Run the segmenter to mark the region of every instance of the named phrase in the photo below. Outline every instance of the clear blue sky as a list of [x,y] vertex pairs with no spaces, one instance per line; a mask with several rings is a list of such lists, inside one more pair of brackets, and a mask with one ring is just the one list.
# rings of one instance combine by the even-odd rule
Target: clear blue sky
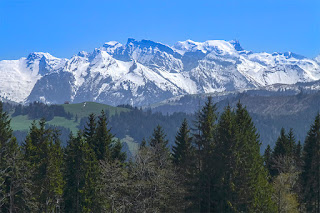
[[209,0],[185,1],[175,0],[149,0],[141,1],[133,0],[129,1],[123,0],[7,0],[0,0],[0,59],[15,59],[26,56],[31,52],[37,51],[48,52],[55,56],[69,58],[81,50],[90,51],[107,41],[114,40],[125,43],[128,37],[158,41],[171,45],[180,40],[191,39],[197,41],[203,41],[213,39],[222,39],[226,40],[237,39],[246,50],[274,52],[292,51],[310,57],[314,57],[320,53],[320,0]]

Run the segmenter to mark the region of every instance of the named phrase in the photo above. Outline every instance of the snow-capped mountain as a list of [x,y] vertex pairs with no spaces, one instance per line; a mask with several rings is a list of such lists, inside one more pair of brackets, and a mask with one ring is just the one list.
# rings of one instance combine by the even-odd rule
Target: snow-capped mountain
[[309,59],[290,52],[284,53],[254,53],[243,49],[238,41],[213,40],[204,42],[196,42],[189,40],[176,43],[173,47],[149,40],[141,40],[129,39],[125,45],[114,41],[105,43],[102,47],[96,49],[91,53],[81,52],[70,59],[58,59],[46,53],[34,53],[25,58],[13,61],[0,61],[0,95],[8,99],[20,102],[40,101],[51,103],[94,101],[114,105],[129,103],[138,106],[152,104],[178,95],[204,93],[241,90],[258,88],[274,84],[293,84],[299,82],[310,82],[320,79],[320,64],[318,59]]
[[37,81],[43,76],[50,73],[52,71],[63,67],[66,61],[65,59],[56,58],[51,55],[47,53],[36,52],[29,54],[27,58],[22,58],[18,60],[6,60],[0,61],[0,97],[14,101],[18,102],[22,102],[28,97],[30,93]]

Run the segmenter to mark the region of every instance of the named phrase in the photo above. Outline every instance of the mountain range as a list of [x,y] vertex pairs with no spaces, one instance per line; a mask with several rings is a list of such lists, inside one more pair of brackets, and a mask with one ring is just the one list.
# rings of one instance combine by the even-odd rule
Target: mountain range
[[129,39],[125,45],[114,41],[105,43],[102,47],[94,49],[91,53],[81,52],[69,59],[56,58],[48,53],[36,52],[18,60],[6,60],[0,61],[0,99],[24,103],[39,101],[52,104],[60,104],[65,102],[78,103],[86,101],[93,101],[111,105],[128,104],[139,106],[148,106],[174,97],[193,94],[210,93],[223,93],[255,90],[272,91],[282,89],[306,87],[310,90],[318,90],[320,75],[320,56],[310,59],[291,52],[279,53],[256,53],[243,49],[238,41],[213,40],[202,42],[195,42],[190,40],[179,42],[172,46],[148,40],[141,40]]

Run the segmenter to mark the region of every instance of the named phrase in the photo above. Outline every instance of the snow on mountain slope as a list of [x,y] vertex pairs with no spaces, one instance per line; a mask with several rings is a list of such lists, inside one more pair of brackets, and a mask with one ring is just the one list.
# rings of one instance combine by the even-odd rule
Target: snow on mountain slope
[[197,42],[190,40],[186,40],[188,41],[180,41],[176,43],[173,47],[173,49],[174,49],[182,54],[186,53],[187,52],[193,52],[200,51],[204,53],[213,52],[217,54],[222,54],[220,55],[227,54],[231,55],[234,54],[239,54],[236,52],[240,49],[236,49],[235,47],[238,43],[234,41],[229,42],[221,40],[210,40],[203,42]]
[[96,49],[91,53],[81,52],[70,59],[58,59],[48,54],[40,53],[31,54],[28,58],[12,61],[0,61],[0,72],[3,73],[0,78],[0,96],[17,101],[43,101],[49,103],[95,101],[114,105],[130,103],[139,106],[155,103],[178,95],[242,90],[247,89],[252,89],[274,84],[293,84],[299,82],[308,82],[320,79],[320,65],[317,59],[312,60],[290,52],[284,53],[253,53],[242,48],[238,41],[231,41],[213,40],[202,42],[197,42],[189,40],[177,43],[172,47],[161,43],[148,40],[141,40],[129,39],[125,45],[115,41],[105,43],[102,47]]
[[56,58],[47,53],[40,53],[32,53],[26,58],[22,58],[18,60],[6,60],[0,61],[0,96],[13,101],[20,102],[27,98],[33,88],[35,84],[42,76],[46,74],[51,70],[62,68],[65,60]]

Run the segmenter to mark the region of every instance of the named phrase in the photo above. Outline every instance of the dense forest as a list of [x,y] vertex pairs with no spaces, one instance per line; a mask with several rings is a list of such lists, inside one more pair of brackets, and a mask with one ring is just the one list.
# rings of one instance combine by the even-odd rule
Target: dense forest
[[[191,123],[194,119],[194,114],[178,113],[178,112],[168,115],[164,115],[159,112],[153,112],[150,110],[142,110],[141,108],[133,107],[129,105],[120,105],[116,108],[125,108],[130,110],[128,111],[115,113],[115,114],[111,116],[108,109],[103,109],[108,118],[109,124],[112,128],[112,131],[115,136],[120,139],[130,136],[135,142],[140,143],[145,138],[152,135],[153,129],[156,125],[161,125],[166,133],[170,147],[172,146],[179,127],[183,120],[186,119]],[[78,129],[84,130],[85,126],[88,121],[88,116],[80,117],[75,113],[66,112],[61,105],[49,105],[37,102],[33,102],[25,106],[21,105],[13,105],[6,103],[3,104],[4,111],[8,112],[12,118],[23,115],[24,116],[31,120],[38,120],[43,118],[48,122],[57,116],[79,123],[77,126]],[[63,146],[66,146],[71,130],[65,126],[50,125],[47,123],[46,128],[55,128],[59,129],[61,142]],[[13,134],[17,139],[18,143],[23,143],[28,132],[26,131],[14,131]]]
[[[83,127],[76,135],[70,134],[66,146],[61,146],[60,131],[53,127],[46,125],[46,119],[33,122],[22,144],[18,143],[10,126],[10,118],[0,101],[0,212],[206,212],[320,212],[320,113],[316,117],[303,144],[295,140],[294,131],[282,129],[274,147],[267,146],[264,155],[260,154],[259,134],[246,108],[239,102],[235,108],[228,106],[218,115],[216,106],[210,97],[198,112],[192,121],[183,118],[171,150],[165,129],[165,123],[153,126],[150,135],[141,135],[142,140],[138,151],[130,160],[122,150],[121,142],[115,139],[109,117],[103,110],[99,116],[91,114],[89,118],[80,122]],[[133,120],[131,124],[122,119],[123,125],[135,125]],[[22,108],[21,113],[35,112],[31,110],[25,112]],[[61,109],[57,109],[57,113],[61,113]]]

